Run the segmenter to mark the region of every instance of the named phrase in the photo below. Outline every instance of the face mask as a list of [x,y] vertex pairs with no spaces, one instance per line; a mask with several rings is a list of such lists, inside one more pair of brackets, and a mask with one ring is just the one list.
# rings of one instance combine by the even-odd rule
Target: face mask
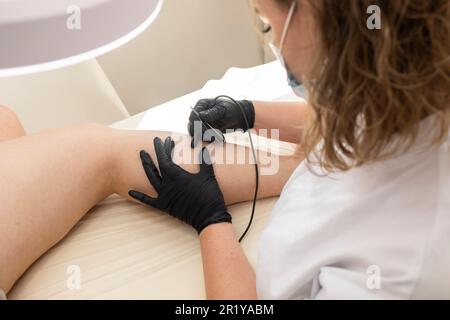
[[287,74],[287,78],[288,84],[292,89],[296,95],[304,97],[306,93],[305,89],[302,83],[298,81],[290,70],[285,61],[282,54],[282,51],[287,33],[289,27],[291,22],[294,11],[296,7],[296,1],[293,1],[290,9],[288,15],[283,31],[280,44],[280,48],[276,47],[273,42],[270,42],[269,45],[275,56],[281,64],[286,70]]

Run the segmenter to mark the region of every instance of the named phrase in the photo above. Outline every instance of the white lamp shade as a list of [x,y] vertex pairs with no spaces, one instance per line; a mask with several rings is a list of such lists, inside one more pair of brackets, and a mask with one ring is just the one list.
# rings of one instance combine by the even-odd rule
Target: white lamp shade
[[150,25],[159,13],[163,0],[17,0],[0,0],[0,76],[12,76],[44,71],[70,65],[94,58],[112,50],[126,43],[138,35]]

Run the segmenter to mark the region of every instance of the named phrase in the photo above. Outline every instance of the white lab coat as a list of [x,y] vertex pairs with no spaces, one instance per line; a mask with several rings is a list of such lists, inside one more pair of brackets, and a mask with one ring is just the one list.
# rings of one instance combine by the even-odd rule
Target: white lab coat
[[429,117],[421,122],[419,136],[412,149],[398,157],[362,166],[343,173],[332,174],[326,178],[312,174],[303,163],[297,168],[284,188],[260,240],[257,269],[257,290],[260,299],[395,299],[450,298],[450,136],[443,143],[428,149],[424,148],[436,132],[435,117]]

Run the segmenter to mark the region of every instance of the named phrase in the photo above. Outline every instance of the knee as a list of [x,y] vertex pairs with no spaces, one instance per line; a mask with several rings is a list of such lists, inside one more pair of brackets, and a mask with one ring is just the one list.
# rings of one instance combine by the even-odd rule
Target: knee
[[21,136],[25,134],[23,127],[18,117],[14,111],[9,108],[0,105],[0,140],[8,139]]
[[0,122],[3,123],[9,123],[13,124],[18,123],[20,124],[18,117],[14,111],[9,108],[5,106],[0,105]]

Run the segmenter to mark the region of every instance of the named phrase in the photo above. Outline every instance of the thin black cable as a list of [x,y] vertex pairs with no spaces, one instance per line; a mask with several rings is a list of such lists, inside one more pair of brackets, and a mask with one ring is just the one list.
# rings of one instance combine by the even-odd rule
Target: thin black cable
[[250,131],[250,126],[245,112],[243,108],[236,100],[229,96],[225,95],[218,95],[214,100],[215,104],[219,98],[225,98],[231,101],[240,109],[244,119],[247,126],[247,131],[249,138],[253,157],[255,165],[255,173],[256,177],[255,180],[256,182],[254,195],[251,215],[247,226],[245,230],[239,239],[239,242],[241,242],[251,227],[254,216],[259,186],[259,170],[257,158],[253,142]]

